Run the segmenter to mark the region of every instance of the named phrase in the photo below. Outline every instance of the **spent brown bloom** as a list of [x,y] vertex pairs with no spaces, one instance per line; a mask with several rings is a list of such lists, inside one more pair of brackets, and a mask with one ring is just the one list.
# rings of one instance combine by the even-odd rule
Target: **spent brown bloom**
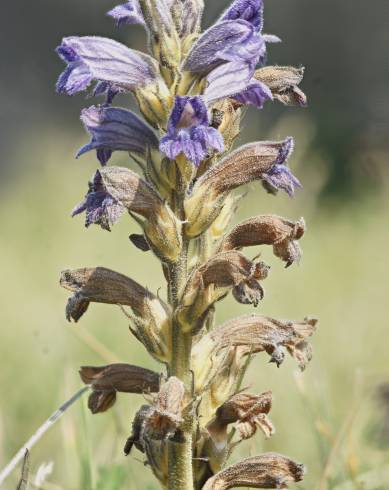
[[199,178],[185,204],[186,215],[188,223],[185,227],[185,233],[192,238],[201,235],[210,226],[220,213],[226,198],[230,192],[246,184],[256,181],[265,181],[275,174],[281,173],[287,177],[289,187],[291,181],[295,185],[295,179],[285,164],[293,149],[293,142],[290,137],[283,141],[275,142],[271,141],[250,143],[239,148],[231,153],[213,166]]
[[258,395],[243,393],[239,393],[233,396],[217,409],[214,419],[208,424],[207,428],[213,439],[219,444],[227,440],[227,429],[230,424],[236,424],[236,428],[242,440],[247,439],[255,435],[258,428],[262,430],[266,437],[270,437],[274,432],[274,427],[270,420],[267,416],[271,410],[272,404],[272,394],[270,391]]
[[182,296],[182,304],[177,313],[177,317],[181,324],[183,329],[196,333],[201,328],[204,317],[213,305],[227,294],[231,289],[236,300],[240,303],[258,305],[259,301],[263,299],[264,293],[263,289],[259,282],[268,276],[269,268],[264,262],[247,259],[241,252],[234,251],[224,252],[215,255],[204,264],[193,272],[189,279]]
[[84,383],[91,386],[93,390],[89,398],[88,405],[93,414],[97,413],[104,412],[112,406],[116,400],[116,392],[139,394],[146,393],[154,393],[158,391],[159,387],[160,376],[156,373],[150,370],[140,367],[127,364],[114,364],[100,367],[84,366],[80,368],[80,377]]
[[298,482],[302,480],[305,472],[305,466],[295,462],[285,456],[275,453],[266,453],[261,455],[246,459],[221,471],[207,481],[202,490],[227,490],[233,488],[243,487],[284,490],[288,488],[288,482]]
[[136,282],[124,275],[102,267],[62,271],[60,282],[61,286],[75,293],[69,298],[66,308],[66,316],[69,321],[73,320],[77,322],[86,311],[92,302],[128,306],[132,308],[134,315],[131,319],[134,326],[131,330],[134,334],[156,358],[165,361],[169,356],[171,339],[169,307],[151,292]]
[[225,251],[234,249],[239,250],[245,247],[261,245],[273,245],[273,250],[275,255],[285,262],[287,267],[300,260],[302,253],[298,240],[304,235],[306,229],[305,222],[302,217],[297,223],[275,215],[261,215],[249,219],[235,226],[223,239],[218,248],[219,251]]
[[304,108],[307,104],[307,98],[304,92],[299,88],[299,84],[302,82],[304,74],[304,68],[302,67],[298,68],[290,66],[268,66],[260,68],[256,71],[254,76],[255,78],[269,87],[274,98],[284,104],[290,106],[296,105]]

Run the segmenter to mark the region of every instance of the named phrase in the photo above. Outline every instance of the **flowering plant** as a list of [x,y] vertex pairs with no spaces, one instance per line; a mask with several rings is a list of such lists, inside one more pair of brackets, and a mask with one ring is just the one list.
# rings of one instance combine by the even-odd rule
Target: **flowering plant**
[[[275,430],[268,416],[272,406],[272,393],[250,394],[239,389],[251,356],[264,351],[279,367],[288,352],[303,370],[312,357],[308,339],[316,329],[317,320],[283,321],[260,315],[242,316],[214,329],[216,304],[231,293],[238,303],[257,306],[265,296],[262,283],[269,274],[269,266],[256,258],[250,259],[241,251],[248,246],[269,245],[287,267],[299,261],[302,253],[299,242],[305,231],[304,219],[295,222],[273,215],[255,216],[227,231],[240,199],[233,191],[258,180],[269,194],[284,191],[291,197],[301,185],[287,164],[294,147],[293,139],[249,143],[232,151],[247,104],[261,109],[267,101],[277,100],[286,105],[306,106],[306,97],[299,87],[304,69],[285,66],[266,66],[268,43],[281,41],[275,36],[263,34],[263,0],[235,0],[211,27],[201,34],[203,0],[130,0],[108,12],[118,27],[139,24],[147,30],[149,54],[141,53],[112,40],[99,37],[66,37],[56,50],[67,66],[57,82],[57,91],[71,95],[91,89],[93,95],[106,98],[102,104],[82,110],[81,119],[92,140],[78,151],[78,156],[95,149],[102,167],[92,177],[85,200],[73,210],[73,215],[86,213],[86,227],[96,224],[109,231],[127,213],[140,224],[141,233],[130,237],[133,245],[146,252],[152,251],[161,263],[167,284],[167,297],[165,301],[125,275],[100,267],[63,271],[60,284],[72,292],[66,308],[67,319],[78,322],[93,302],[119,305],[131,320],[131,331],[153,357],[164,365],[163,374],[127,364],[80,368],[81,380],[92,388],[88,405],[93,413],[105,412],[113,405],[119,392],[149,394],[150,402],[140,408],[133,422],[132,433],[125,445],[126,455],[135,448],[145,455],[145,459],[162,486],[174,490],[221,490],[238,487],[282,488],[303,478],[305,467],[280,454],[269,453],[249,458],[226,468],[226,461],[237,444],[261,431],[269,438]],[[125,167],[106,166],[115,151],[127,152],[140,169],[140,175]],[[117,93],[130,93],[136,98],[142,118],[127,109],[113,106]]]

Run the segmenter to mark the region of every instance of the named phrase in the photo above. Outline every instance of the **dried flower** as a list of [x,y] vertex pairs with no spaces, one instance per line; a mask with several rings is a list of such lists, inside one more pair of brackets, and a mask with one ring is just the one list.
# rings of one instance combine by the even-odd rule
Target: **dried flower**
[[145,432],[144,436],[149,439],[164,440],[174,436],[178,427],[183,421],[183,407],[185,392],[185,388],[182,381],[175,377],[170,377],[166,383],[162,385],[156,397],[153,405],[145,420]]
[[298,482],[302,480],[305,472],[304,465],[297,463],[282,455],[275,453],[266,453],[259,456],[246,459],[238,463],[223,470],[207,481],[202,490],[226,490],[239,487],[262,488],[271,488],[283,490],[288,488],[287,482]]
[[243,393],[239,393],[233,396],[217,409],[214,419],[208,424],[207,428],[213,439],[218,445],[227,443],[227,429],[229,424],[236,424],[237,431],[242,439],[247,439],[253,436],[259,427],[266,437],[270,437],[274,432],[274,427],[267,416],[271,410],[272,404],[272,392],[267,392],[260,395],[255,395]]
[[235,298],[239,303],[258,305],[259,301],[263,299],[264,293],[259,281],[267,278],[269,267],[262,262],[251,261],[239,252],[232,251],[215,255],[202,266],[193,272],[184,291],[182,298],[182,304],[177,313],[177,318],[184,330],[194,333],[201,329],[204,318],[212,306],[223,297],[232,289]]
[[[201,391],[201,386],[207,386],[211,380],[231,363],[231,355],[236,365],[235,374],[231,379],[230,388],[238,377],[243,365],[242,361],[245,356],[262,352],[268,353],[270,360],[280,366],[284,359],[287,350],[303,371],[312,357],[312,350],[307,340],[316,331],[317,319],[306,319],[302,322],[279,321],[268,317],[256,315],[247,315],[232,320],[203,336],[194,347],[192,353],[192,361],[197,390]],[[222,383],[215,382],[215,390],[221,389],[224,396],[228,391]]]
[[247,220],[234,227],[233,230],[224,237],[218,249],[221,252],[235,249],[239,250],[245,247],[261,245],[272,245],[274,253],[278,257],[285,262],[287,267],[300,260],[302,253],[301,249],[297,241],[305,234],[305,222],[303,218],[296,222],[290,221],[275,215],[262,215]]
[[93,223],[98,224],[104,229],[110,230],[110,225],[115,224],[125,210],[138,214],[146,218],[145,222],[138,221],[142,226],[148,241],[157,255],[164,259],[172,262],[176,260],[182,245],[179,232],[181,224],[168,206],[150,185],[129,169],[118,167],[108,167],[97,171],[90,185],[90,189],[83,203],[76,207],[72,214],[74,216],[86,211],[86,227]]
[[255,79],[266,85],[271,91],[274,98],[286,105],[297,105],[303,107],[307,106],[307,97],[298,86],[302,81],[304,74],[304,68],[298,68],[287,66],[267,66],[257,70],[254,75]]
[[151,354],[159,360],[166,361],[171,356],[171,329],[169,307],[149,291],[128,277],[105,268],[99,267],[95,268],[85,268],[71,271],[67,270],[62,272],[60,282],[61,286],[73,292],[73,296],[69,298],[66,308],[66,316],[69,321],[73,319],[76,323],[86,311],[91,302],[121,305],[131,307],[135,315],[132,319],[134,324],[133,332],[136,336],[148,349]]
[[152,371],[140,367],[127,364],[114,364],[109,366],[97,367],[83,366],[80,370],[80,377],[85,384],[92,386],[92,393],[89,398],[88,407],[94,414],[104,412],[116,402],[116,392],[131,393],[139,393],[137,394],[157,392],[159,388],[159,375]]
[[231,191],[241,186],[257,180],[265,181],[274,188],[287,191],[289,195],[293,195],[295,186],[300,186],[299,182],[291,173],[286,164],[288,158],[293,150],[293,139],[289,138],[280,142],[262,142],[252,143],[241,147],[226,157],[219,163],[211,168],[198,180],[185,204],[187,219],[189,223],[184,229],[189,237],[198,236],[206,230],[216,218],[220,212],[227,196]]

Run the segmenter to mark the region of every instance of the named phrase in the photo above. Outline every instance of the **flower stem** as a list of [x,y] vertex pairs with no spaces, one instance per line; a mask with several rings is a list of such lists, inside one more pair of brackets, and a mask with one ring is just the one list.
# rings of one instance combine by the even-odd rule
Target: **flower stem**
[[[169,475],[168,490],[193,490],[193,469],[192,465],[193,453],[193,417],[191,413],[186,413],[185,420],[182,429],[182,436],[179,441],[169,441]],[[192,397],[192,383],[191,360],[192,338],[191,334],[183,332],[177,321],[173,320],[173,344],[172,361],[170,367],[170,376],[175,376],[184,382],[189,399]],[[169,282],[170,298],[174,310],[179,305],[180,297],[180,293],[186,283],[188,274],[187,270],[188,256],[188,240],[183,236],[183,245],[180,257],[177,263],[171,266]],[[176,199],[176,214],[184,221],[184,212],[183,208],[184,192],[177,192]]]

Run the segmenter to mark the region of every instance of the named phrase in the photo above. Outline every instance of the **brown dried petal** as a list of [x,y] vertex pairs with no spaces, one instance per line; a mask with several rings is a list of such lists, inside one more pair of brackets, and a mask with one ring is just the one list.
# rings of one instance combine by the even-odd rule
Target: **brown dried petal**
[[271,90],[274,98],[286,105],[297,105],[303,107],[307,105],[307,97],[298,86],[302,81],[304,74],[304,67],[298,68],[287,66],[269,66],[258,69],[255,73],[254,77],[258,80],[266,84]]
[[304,234],[306,229],[305,222],[303,218],[296,222],[293,222],[278,216],[272,215],[264,215],[251,218],[239,224],[224,238],[219,247],[219,251],[225,251],[235,249],[239,250],[245,247],[263,245],[272,245],[274,254],[286,263],[286,267],[290,265],[294,262],[298,262],[302,254],[299,244],[297,242]]
[[193,190],[193,195],[195,195],[197,190],[202,186],[206,186],[219,194],[230,191],[238,187],[251,182],[262,179],[263,175],[271,170],[278,161],[280,154],[284,149],[285,141],[275,142],[267,141],[269,142],[256,142],[247,144],[239,148],[224,158],[221,162],[214,166],[201,177]]
[[157,392],[159,388],[159,375],[152,371],[140,367],[124,364],[115,364],[113,365],[98,367],[81,367],[80,372],[81,379],[84,383],[92,386],[92,392],[89,397],[88,406],[93,414],[104,412],[113,406],[116,400],[116,392],[137,393]]
[[116,391],[100,391],[96,390],[91,393],[88,399],[88,407],[94,415],[95,414],[106,412],[109,409],[115,404],[116,400]]
[[240,487],[276,489],[288,489],[287,482],[298,482],[302,480],[305,472],[304,465],[296,463],[285,456],[275,453],[266,453],[262,455],[246,459],[221,471],[213,477],[207,481],[202,490],[226,490]]
[[151,468],[153,472],[163,485],[166,485],[168,476],[168,453],[165,441],[151,439],[147,431],[147,422],[149,417],[153,414],[154,408],[149,405],[143,405],[136,415],[132,425],[132,433],[126,442],[124,449],[124,454],[129,455],[134,445],[141,452],[146,454],[147,459],[147,463]]
[[154,295],[136,282],[126,276],[111,270],[101,267],[96,268],[84,268],[73,270],[66,270],[61,273],[60,284],[63,287],[75,293],[69,301],[67,308],[67,319],[77,321],[87,309],[90,302],[125,305],[131,307],[135,312],[141,316],[144,312],[146,301],[159,301]]
[[148,220],[142,224],[147,240],[152,247],[157,256],[164,260],[175,262],[178,256],[182,246],[182,241],[180,231],[182,225],[177,219],[171,209],[162,199],[152,186],[139,177],[137,174],[126,168],[116,167],[107,167],[100,170],[101,177],[106,190],[110,195],[130,212],[139,214]]
[[126,393],[137,393],[137,394],[158,392],[159,388],[159,382],[160,378],[158,373],[152,371],[144,368],[127,364],[113,364],[108,366],[98,367],[85,366],[80,368],[80,377],[85,384],[92,385],[94,390],[123,392]]
[[[219,352],[225,349],[231,349],[235,347],[241,347],[246,355],[250,353],[258,353],[266,351],[271,357],[271,362],[275,362],[279,366],[283,361],[285,354],[285,349],[295,358],[301,369],[305,369],[312,356],[311,348],[307,340],[316,330],[317,319],[307,319],[302,322],[279,321],[269,317],[256,315],[250,315],[237,318],[226,323],[203,337],[195,347],[194,352],[201,352],[202,349],[212,353],[211,358],[216,355],[220,358]],[[203,363],[211,363],[215,361],[203,359]]]
[[185,388],[183,383],[177,377],[170,377],[168,381],[162,386],[156,397],[153,408],[147,416],[145,422],[145,433],[148,439],[164,440],[174,435],[180,423],[183,421],[182,416],[183,405],[185,393]]
[[226,295],[230,289],[234,289],[234,296],[240,303],[257,305],[263,294],[263,290],[257,281],[264,279],[268,276],[269,267],[262,262],[251,261],[238,251],[221,252],[214,256],[192,273],[182,296],[182,305],[178,311],[177,316],[184,329],[193,329],[198,319],[202,317],[214,303]]
[[114,167],[113,166],[103,168],[99,171],[101,175],[104,186],[109,194],[129,210],[148,218],[153,214],[157,212],[159,207],[163,204],[161,197],[156,193],[152,187],[134,172],[126,168],[120,167]]
[[[272,396],[270,391],[261,395],[238,394],[233,396],[216,410],[216,416],[207,426],[208,431],[212,438],[216,454],[228,446],[228,424],[235,424],[236,428],[241,439],[246,439],[250,438],[256,434],[259,427],[267,438],[274,434],[275,429],[267,415],[271,408]],[[214,389],[217,393],[217,385]],[[214,449],[209,452],[212,454]]]
[[272,405],[272,392],[266,392],[259,395],[240,393],[233,396],[217,409],[215,419],[208,425],[208,430],[214,439],[226,439],[227,435],[227,426],[233,423],[237,423],[237,429],[242,439],[247,439],[253,436],[256,432],[258,427],[262,430],[266,437],[270,437],[274,432],[274,428],[267,416],[271,409]]
[[261,180],[278,164],[285,164],[291,150],[290,139],[277,142],[255,142],[242,146],[224,158],[220,162],[213,166],[199,178],[185,204],[186,219],[188,223],[185,228],[186,235],[193,238],[200,235],[213,223],[220,213],[226,198],[231,191],[250,182]]

